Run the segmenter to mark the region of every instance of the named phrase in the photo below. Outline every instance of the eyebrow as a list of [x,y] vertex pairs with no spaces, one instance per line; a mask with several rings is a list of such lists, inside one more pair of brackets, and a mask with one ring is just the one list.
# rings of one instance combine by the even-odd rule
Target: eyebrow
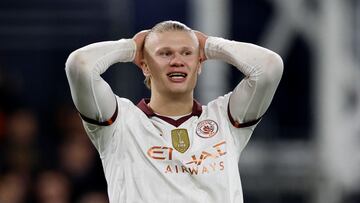
[[[156,50],[156,52],[166,50],[172,50],[172,48],[167,46],[165,47],[160,47],[160,48]],[[181,49],[179,50],[193,50],[196,48],[189,46],[184,46],[179,48]]]

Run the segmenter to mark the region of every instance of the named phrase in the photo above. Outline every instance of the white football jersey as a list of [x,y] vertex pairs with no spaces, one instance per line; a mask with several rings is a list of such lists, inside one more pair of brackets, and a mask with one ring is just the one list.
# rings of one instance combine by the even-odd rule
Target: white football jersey
[[108,187],[109,198],[111,203],[185,203],[217,203],[221,202],[230,203],[243,203],[243,197],[238,166],[239,159],[241,152],[247,143],[256,125],[258,120],[246,125],[240,126],[233,122],[228,110],[229,93],[212,101],[206,106],[201,106],[194,100],[193,110],[191,114],[175,120],[168,117],[156,115],[146,104],[147,100],[142,100],[137,106],[127,99],[117,97],[117,107],[113,123],[109,122],[102,126],[91,124],[91,121],[83,121],[87,133],[100,154]]

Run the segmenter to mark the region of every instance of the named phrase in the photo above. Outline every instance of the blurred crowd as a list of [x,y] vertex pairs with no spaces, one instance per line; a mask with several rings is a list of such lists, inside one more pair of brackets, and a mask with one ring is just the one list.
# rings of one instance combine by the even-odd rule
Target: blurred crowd
[[10,81],[6,81],[6,77],[4,72],[0,70],[0,184],[0,203],[103,203],[108,202],[106,191],[106,184],[102,169],[100,160],[95,149],[88,138],[82,126],[80,118],[76,110],[72,104],[63,104],[56,107],[50,107],[50,113],[45,115],[32,106],[21,100],[21,96],[14,93]]

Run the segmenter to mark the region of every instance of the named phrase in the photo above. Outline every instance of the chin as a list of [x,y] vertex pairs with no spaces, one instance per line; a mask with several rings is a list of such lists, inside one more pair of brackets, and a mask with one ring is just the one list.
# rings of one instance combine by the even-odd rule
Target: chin
[[192,92],[192,90],[187,89],[189,88],[182,87],[178,87],[176,88],[172,88],[168,89],[168,92],[169,94],[182,95],[188,94]]
[[188,90],[178,89],[172,89],[174,90],[170,90],[169,93],[172,94],[185,94],[190,92]]
[[[191,85],[187,83],[166,83],[168,84],[163,84],[161,92],[162,92],[166,95],[185,95],[190,94],[193,92],[195,85]],[[194,86],[193,88],[191,87]]]

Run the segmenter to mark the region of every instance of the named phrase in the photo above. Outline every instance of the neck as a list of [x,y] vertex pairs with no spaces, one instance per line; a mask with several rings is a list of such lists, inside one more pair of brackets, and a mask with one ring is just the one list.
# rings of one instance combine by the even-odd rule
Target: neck
[[191,113],[192,112],[193,102],[193,93],[191,92],[190,94],[184,95],[166,96],[160,95],[152,92],[149,104],[148,104],[154,112],[161,115],[172,116],[179,116]]

